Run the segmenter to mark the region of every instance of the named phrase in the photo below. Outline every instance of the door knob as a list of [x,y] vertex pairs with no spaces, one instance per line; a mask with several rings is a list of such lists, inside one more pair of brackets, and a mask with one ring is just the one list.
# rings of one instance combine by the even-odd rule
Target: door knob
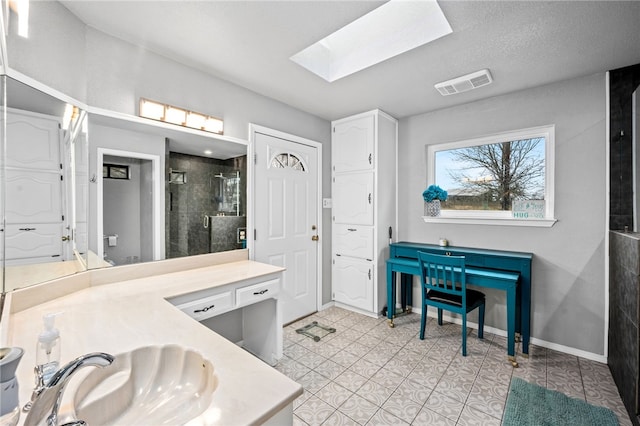
[[311,237],[312,241],[319,241],[319,237],[318,235],[314,235]]

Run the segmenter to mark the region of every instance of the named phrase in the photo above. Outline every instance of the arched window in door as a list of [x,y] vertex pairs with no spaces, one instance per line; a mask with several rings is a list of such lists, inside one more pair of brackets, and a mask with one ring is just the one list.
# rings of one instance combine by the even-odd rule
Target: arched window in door
[[271,162],[270,167],[275,168],[290,168],[294,170],[299,171],[306,172],[307,170],[302,160],[296,155],[292,153],[279,153],[274,156]]

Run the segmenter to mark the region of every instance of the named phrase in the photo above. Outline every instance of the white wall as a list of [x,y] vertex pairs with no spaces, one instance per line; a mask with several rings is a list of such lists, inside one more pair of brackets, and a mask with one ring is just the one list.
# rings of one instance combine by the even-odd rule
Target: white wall
[[[605,78],[604,73],[540,87],[400,120],[399,133],[399,240],[437,243],[439,237],[445,237],[454,245],[530,252],[534,253],[532,293],[532,338],[600,355],[604,355],[605,309],[605,204],[606,192]],[[438,224],[424,222],[422,192],[426,186],[426,145],[465,139],[511,130],[548,124],[556,125],[555,213],[558,221],[552,228]],[[506,323],[504,294],[487,292],[488,300],[486,324],[504,330]],[[420,300],[416,285],[413,300]]]

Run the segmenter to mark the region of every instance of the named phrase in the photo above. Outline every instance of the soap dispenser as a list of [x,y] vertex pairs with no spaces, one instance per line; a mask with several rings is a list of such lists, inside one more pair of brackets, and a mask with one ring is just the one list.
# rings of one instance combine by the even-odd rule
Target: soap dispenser
[[0,405],[0,426],[12,426],[17,424],[20,416],[19,399],[19,388],[17,380],[15,376],[15,372],[24,353],[23,349],[15,347],[13,348],[0,348],[0,401],[3,401]]
[[57,314],[47,314],[43,316],[44,330],[39,334],[36,351],[36,366],[42,374],[43,383],[47,384],[54,373],[58,370],[60,362],[61,344],[59,331],[54,326],[55,318]]

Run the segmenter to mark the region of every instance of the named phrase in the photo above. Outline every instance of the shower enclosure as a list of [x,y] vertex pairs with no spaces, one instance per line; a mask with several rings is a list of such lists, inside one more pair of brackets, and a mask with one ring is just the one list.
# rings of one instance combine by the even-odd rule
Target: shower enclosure
[[243,248],[246,224],[246,156],[222,160],[170,152],[168,159],[168,177],[166,191],[167,208],[166,213],[167,238],[166,251],[167,258],[172,258]]

